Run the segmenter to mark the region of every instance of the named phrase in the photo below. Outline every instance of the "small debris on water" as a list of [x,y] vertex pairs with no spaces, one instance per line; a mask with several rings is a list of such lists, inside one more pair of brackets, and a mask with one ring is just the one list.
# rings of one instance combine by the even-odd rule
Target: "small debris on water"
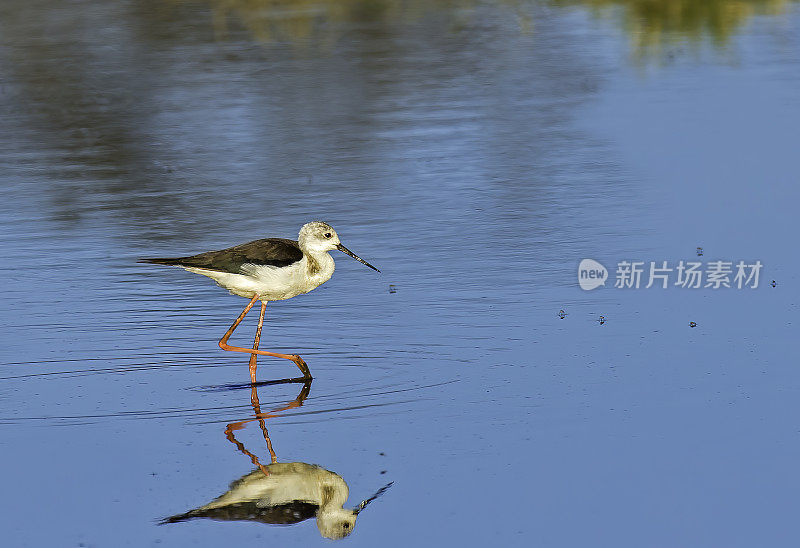
[[396,293],[397,291],[396,285],[392,284],[390,284],[389,287],[389,293],[392,294]]
[[693,321],[690,321],[689,324],[690,327],[693,328],[697,326],[697,323]]
[[563,320],[567,315],[567,314],[562,308],[557,315],[559,318]]
[[703,249],[702,247],[698,247],[697,246],[696,251],[697,256],[703,256]]

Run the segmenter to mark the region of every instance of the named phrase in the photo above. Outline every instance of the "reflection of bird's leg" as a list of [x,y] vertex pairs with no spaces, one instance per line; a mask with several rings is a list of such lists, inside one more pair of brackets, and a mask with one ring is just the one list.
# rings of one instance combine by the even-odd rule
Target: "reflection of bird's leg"
[[[257,349],[257,343],[250,349],[228,345],[227,341],[258,299],[260,295],[255,295],[220,340],[218,345],[224,350],[248,353],[253,356],[250,363],[252,380],[255,380],[255,364],[254,355],[263,355],[287,359],[293,361],[301,371],[306,379],[311,379],[312,377],[306,364],[299,355],[292,355],[270,352]],[[263,315],[265,311],[266,304],[262,301],[262,315],[258,325],[263,325]],[[257,340],[260,340],[260,329],[257,334]]]
[[260,468],[265,475],[270,475],[265,466],[260,463],[257,456],[248,451],[241,442],[235,439],[234,431],[243,429],[247,423],[257,420],[261,429],[273,464],[277,462],[277,457],[274,451],[270,437],[265,423],[266,419],[276,417],[278,412],[300,407],[308,396],[310,392],[311,382],[310,380],[304,383],[303,387],[297,397],[291,402],[284,406],[274,409],[268,413],[262,413],[256,385],[251,385],[251,401],[256,417],[228,424],[225,431],[226,437],[230,442],[234,443],[240,452],[250,457],[252,463]]
[[251,388],[251,403],[263,434],[270,455],[272,464],[277,463],[277,457],[274,451],[271,440],[268,433],[265,422],[265,414],[262,414],[257,391],[257,387],[254,383]]
[[256,385],[251,386],[251,403],[263,435],[273,463],[277,463],[277,458],[272,445],[265,423],[265,419],[275,417],[277,413],[302,406],[310,391],[311,382],[307,381],[296,398],[285,406],[274,409],[269,413],[262,413]]
[[253,464],[259,467],[260,470],[268,477],[269,473],[265,466],[261,464],[257,456],[248,451],[240,441],[236,440],[233,431],[244,428],[244,421],[239,423],[234,423],[228,424],[225,431],[226,439],[227,439],[236,446],[239,451],[248,456]]

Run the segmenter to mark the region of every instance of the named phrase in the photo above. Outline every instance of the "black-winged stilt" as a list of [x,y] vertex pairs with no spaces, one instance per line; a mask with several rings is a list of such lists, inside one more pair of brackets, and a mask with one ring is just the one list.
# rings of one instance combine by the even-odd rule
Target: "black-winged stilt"
[[[258,349],[267,302],[287,299],[310,291],[332,278],[335,266],[334,261],[328,251],[339,250],[374,270],[379,270],[359,257],[342,245],[336,232],[328,223],[313,221],[302,226],[297,241],[278,238],[266,238],[224,249],[185,257],[141,259],[140,262],[177,266],[211,278],[219,285],[236,295],[250,298],[250,302],[219,341],[219,346],[224,350],[251,353],[250,364],[251,381],[255,383],[256,355],[263,355],[287,359],[296,363],[306,379],[312,378],[307,365],[300,356],[271,352]],[[228,345],[227,341],[258,299],[262,302],[253,349]]]

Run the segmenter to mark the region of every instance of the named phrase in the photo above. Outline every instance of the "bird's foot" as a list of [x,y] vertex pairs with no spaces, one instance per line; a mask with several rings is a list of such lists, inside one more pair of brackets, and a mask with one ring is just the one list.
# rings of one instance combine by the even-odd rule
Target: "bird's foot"
[[292,355],[292,359],[304,375],[304,378],[309,380],[313,379],[309,369],[306,363],[300,356],[295,354],[296,355]]

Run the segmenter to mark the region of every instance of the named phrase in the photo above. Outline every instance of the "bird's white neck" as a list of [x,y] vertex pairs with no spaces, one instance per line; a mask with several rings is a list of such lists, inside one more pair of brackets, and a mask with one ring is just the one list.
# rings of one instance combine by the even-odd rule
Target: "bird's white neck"
[[323,283],[331,278],[335,268],[335,264],[333,259],[326,250],[321,252],[306,252],[305,257],[306,264],[305,265],[307,275],[309,279],[318,284]]

